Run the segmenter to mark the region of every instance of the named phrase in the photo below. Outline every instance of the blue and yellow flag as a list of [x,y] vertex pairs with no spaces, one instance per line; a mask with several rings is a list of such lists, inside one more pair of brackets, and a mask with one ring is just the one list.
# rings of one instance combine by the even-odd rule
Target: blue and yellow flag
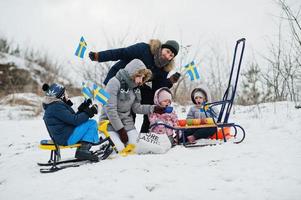
[[185,66],[186,69],[188,74],[189,74],[191,81],[200,79],[200,77],[195,64],[193,60],[191,63]]
[[82,85],[83,85],[82,92],[83,96],[87,99],[90,99],[88,98],[92,99],[93,97],[93,93],[87,85],[87,84],[83,82]]
[[108,101],[108,100],[110,97],[109,93],[108,93],[103,89],[102,89],[95,84],[93,86],[93,90],[94,98],[99,101],[102,105],[106,105]]
[[79,44],[76,50],[75,55],[81,58],[83,58],[86,50],[87,44],[84,39],[85,38],[81,37],[80,40]]

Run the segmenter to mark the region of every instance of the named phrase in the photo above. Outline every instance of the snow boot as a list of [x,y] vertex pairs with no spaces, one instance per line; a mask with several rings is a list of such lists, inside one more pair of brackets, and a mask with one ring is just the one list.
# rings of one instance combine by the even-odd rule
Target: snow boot
[[176,146],[176,142],[174,137],[171,135],[167,137],[169,138],[167,139],[169,139],[171,143],[171,147],[172,147]]
[[188,143],[191,144],[196,144],[196,140],[194,135],[191,135],[187,137]]
[[94,154],[90,151],[89,151],[92,146],[92,144],[87,142],[81,142],[81,146],[78,148],[77,149],[75,154],[75,158],[82,160],[89,160],[95,162],[99,161],[99,160],[98,156]]

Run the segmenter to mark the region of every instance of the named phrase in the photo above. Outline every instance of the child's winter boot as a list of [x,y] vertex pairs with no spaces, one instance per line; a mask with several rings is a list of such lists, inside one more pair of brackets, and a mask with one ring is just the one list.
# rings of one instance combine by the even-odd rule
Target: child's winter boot
[[92,146],[92,144],[90,143],[85,142],[81,142],[81,146],[76,150],[75,158],[82,160],[89,160],[95,162],[99,161],[99,159],[97,155],[95,155],[90,151],[89,151]]
[[176,146],[176,142],[174,137],[171,135],[169,135],[168,138],[169,139],[171,143],[171,147],[172,147]]
[[194,136],[192,135],[187,137],[188,143],[192,144],[196,144],[196,140]]

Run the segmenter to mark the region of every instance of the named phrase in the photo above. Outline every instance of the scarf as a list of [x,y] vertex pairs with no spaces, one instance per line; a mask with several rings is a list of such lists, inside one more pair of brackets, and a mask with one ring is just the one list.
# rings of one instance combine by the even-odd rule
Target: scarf
[[154,56],[154,60],[155,64],[158,68],[162,68],[166,66],[171,62],[165,59],[166,58],[162,58],[161,53],[161,48],[158,48],[155,52]]

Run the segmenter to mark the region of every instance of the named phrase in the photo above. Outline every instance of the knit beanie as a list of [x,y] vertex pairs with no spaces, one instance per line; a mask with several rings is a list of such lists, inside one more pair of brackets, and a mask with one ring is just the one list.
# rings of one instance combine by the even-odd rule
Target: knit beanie
[[159,103],[165,100],[170,100],[171,103],[172,98],[171,94],[167,91],[165,90],[161,90],[158,95],[158,99]]
[[46,96],[51,97],[61,98],[63,95],[65,91],[65,87],[59,84],[55,83],[49,86],[46,82],[42,87],[43,91],[45,91]]
[[201,98],[206,99],[206,95],[202,92],[200,91],[198,91],[194,93],[194,99],[197,97],[203,97]]
[[163,44],[162,44],[161,48],[167,48],[171,50],[174,54],[176,56],[178,53],[179,49],[179,45],[177,41],[173,40],[169,40],[167,41]]

